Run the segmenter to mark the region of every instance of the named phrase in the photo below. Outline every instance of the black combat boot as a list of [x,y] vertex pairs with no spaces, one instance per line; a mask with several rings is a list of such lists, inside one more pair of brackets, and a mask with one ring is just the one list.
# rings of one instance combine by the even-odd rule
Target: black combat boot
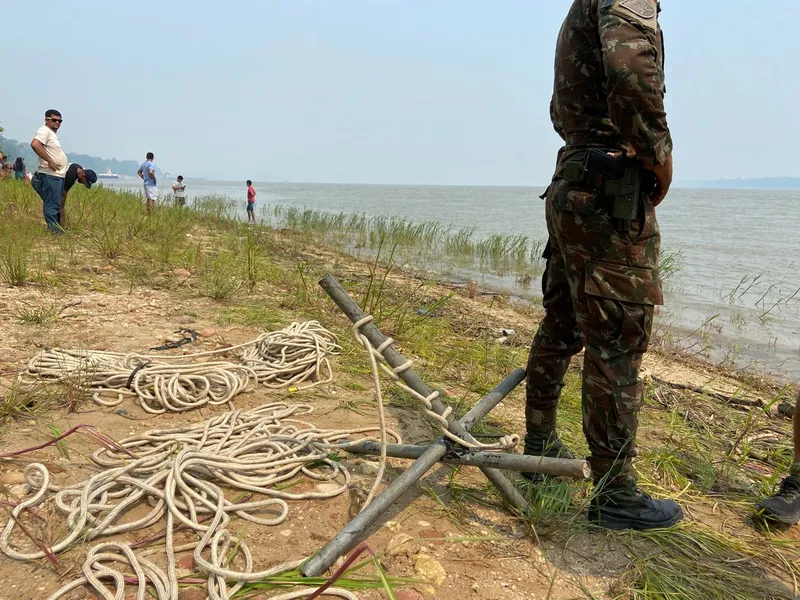
[[755,516],[765,520],[774,521],[788,525],[795,525],[800,519],[800,477],[790,475],[782,480],[778,493],[762,501],[756,508]]
[[529,403],[526,407],[526,432],[524,450],[524,455],[539,456],[544,456],[552,458],[574,458],[573,454],[563,443],[556,432],[557,411],[556,407],[544,409],[533,408]]
[[555,430],[553,430],[547,433],[539,432],[527,432],[525,436],[524,449],[523,454],[533,456],[543,456],[551,458],[561,458],[574,459],[575,455],[571,451],[562,441]]
[[683,518],[683,512],[679,505],[671,500],[657,500],[644,493],[634,483],[626,483],[622,485],[608,485],[598,493],[592,501],[588,514],[588,519],[592,524],[609,529],[636,529],[640,530],[671,527]]
[[[532,431],[526,432],[523,454],[530,456],[543,456],[551,458],[561,458],[574,459],[575,455],[571,451],[560,439],[555,429],[547,433]],[[537,473],[529,472],[522,472],[522,476],[534,482],[539,482],[543,480],[545,476]]]

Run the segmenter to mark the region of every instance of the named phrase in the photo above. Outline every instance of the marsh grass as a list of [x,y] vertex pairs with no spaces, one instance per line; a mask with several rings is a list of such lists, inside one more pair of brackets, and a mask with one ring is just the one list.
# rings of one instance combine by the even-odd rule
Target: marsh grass
[[[767,571],[756,559],[758,557],[743,539],[721,533],[695,523],[686,523],[670,529],[619,535],[619,537],[635,555],[633,566],[622,582],[621,589],[636,600],[733,600],[791,600],[796,596],[783,585],[769,579]],[[650,551],[642,554],[643,540],[653,546]]]
[[559,478],[545,476],[533,481],[521,477],[518,484],[529,506],[529,510],[524,516],[525,523],[529,526],[533,536],[540,538],[572,526],[579,531],[585,524],[582,512],[587,506],[589,493],[588,485],[584,483],[578,483]]
[[[382,589],[390,600],[396,600],[394,588],[419,582],[421,580],[405,577],[391,577],[386,574],[380,562],[381,555],[376,555],[347,569],[343,575],[336,582],[336,587],[354,591],[363,591],[375,589]],[[298,568],[257,581],[245,583],[242,588],[232,598],[236,599],[261,598],[263,593],[267,591],[290,591],[297,587],[320,586],[328,581],[328,577],[305,577]],[[367,575],[363,569],[368,566],[372,566],[375,570],[375,575]]]
[[485,238],[476,236],[474,227],[456,229],[435,221],[415,222],[404,218],[380,216],[368,217],[362,214],[334,213],[290,206],[274,206],[271,217],[275,225],[307,233],[319,241],[372,252],[385,248],[392,248],[391,256],[425,263],[435,267],[447,265],[504,275],[540,272],[543,264],[540,258],[544,243],[521,235],[495,234]]
[[248,231],[246,240],[247,276],[250,292],[254,292],[259,280],[259,264],[258,266],[259,256],[258,247],[250,231]]
[[256,301],[246,301],[242,304],[223,308],[216,319],[220,326],[239,325],[258,327],[267,330],[283,327],[291,322],[291,317],[287,315],[270,303],[260,300]]
[[459,482],[460,466],[447,470],[446,481],[443,486],[437,487],[423,483],[418,484],[420,489],[433,501],[434,507],[433,512],[439,516],[446,518],[457,525],[464,525],[475,517],[475,508],[492,506],[487,486],[479,487],[472,485],[465,485]]
[[90,388],[92,382],[96,371],[95,367],[88,364],[80,368],[70,370],[64,369],[62,378],[55,386],[58,392],[59,404],[65,408],[69,412],[75,412],[78,408],[82,401],[90,399],[92,395]]
[[116,196],[105,194],[98,189],[93,193],[87,190],[80,190],[77,198],[70,198],[67,210],[73,209],[75,205],[84,207],[79,218],[72,219],[72,229],[81,234],[75,239],[87,249],[104,259],[113,260],[122,256],[133,242],[145,231],[148,219],[140,198],[132,193],[121,192]]
[[55,299],[42,295],[40,299],[36,301],[30,301],[24,300],[20,302],[20,306],[13,312],[19,322],[30,325],[45,326],[51,325],[59,318],[60,308],[60,303]]
[[193,200],[192,209],[201,221],[218,225],[228,226],[236,220],[235,202],[228,198],[220,196],[210,195],[208,196],[198,197]]
[[13,286],[22,286],[29,280],[30,272],[28,264],[28,257],[25,251],[7,246],[0,250],[0,273],[5,281]]
[[15,380],[12,384],[4,389],[0,388],[0,432],[10,419],[31,413],[39,403],[37,401],[43,397],[40,393],[38,396],[22,389]]
[[187,268],[196,266],[191,253],[193,249],[186,236],[197,224],[196,214],[181,207],[166,206],[154,212],[145,222],[141,232],[141,243],[145,246],[152,261],[160,267],[167,268]]
[[227,301],[231,299],[244,287],[245,283],[240,274],[241,265],[234,256],[227,253],[223,253],[210,260],[201,277],[200,284],[201,294],[218,301]]
[[0,433],[14,420],[36,418],[54,409],[60,409],[64,407],[63,397],[60,389],[55,386],[43,383],[32,385],[24,385],[15,379],[7,383],[0,382]]
[[680,250],[673,252],[661,252],[659,260],[659,272],[662,282],[671,282],[682,269],[684,260],[683,257],[682,252]]
[[364,399],[342,398],[337,402],[337,408],[350,411],[363,416],[374,415],[376,414],[376,409],[373,401]]
[[41,243],[45,236],[44,231],[39,227],[30,204],[22,201],[20,206],[4,205],[0,210],[0,277],[6,283],[13,286],[22,286],[31,280],[33,272],[32,263],[35,258],[34,254],[35,250]]

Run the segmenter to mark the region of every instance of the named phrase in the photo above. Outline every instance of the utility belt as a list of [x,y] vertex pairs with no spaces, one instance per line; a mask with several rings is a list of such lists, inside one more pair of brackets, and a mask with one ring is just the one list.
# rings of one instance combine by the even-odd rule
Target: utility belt
[[613,219],[615,228],[621,232],[628,232],[631,228],[631,221],[638,219],[641,203],[641,194],[649,195],[654,189],[655,180],[651,172],[643,168],[640,162],[634,158],[628,158],[623,151],[620,157],[610,156],[605,149],[592,148],[576,155],[566,161],[555,175],[569,183],[577,183],[592,187],[601,192],[608,202],[606,208]]

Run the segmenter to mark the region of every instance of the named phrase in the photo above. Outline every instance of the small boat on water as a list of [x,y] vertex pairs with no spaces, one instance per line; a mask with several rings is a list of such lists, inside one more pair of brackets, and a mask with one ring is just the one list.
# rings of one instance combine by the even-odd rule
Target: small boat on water
[[97,173],[98,180],[99,179],[120,179],[121,175],[114,173],[113,174],[109,167],[105,173]]

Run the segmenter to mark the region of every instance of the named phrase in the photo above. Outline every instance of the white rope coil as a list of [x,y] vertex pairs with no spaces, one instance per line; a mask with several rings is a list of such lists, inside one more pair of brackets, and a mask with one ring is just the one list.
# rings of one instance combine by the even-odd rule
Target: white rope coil
[[293,323],[282,330],[262,335],[245,348],[242,358],[242,363],[254,371],[259,382],[271,388],[284,388],[297,385],[311,379],[313,384],[297,388],[302,389],[323,383],[332,381],[332,372],[327,356],[336,353],[340,350],[336,336],[315,321],[308,321],[303,323]]
[[[336,336],[314,320],[302,323],[293,323],[280,331],[266,333],[246,343],[210,351],[186,355],[147,355],[85,350],[45,349],[39,352],[17,378],[24,389],[30,389],[44,381],[73,385],[93,392],[94,401],[104,406],[117,406],[127,397],[137,397],[142,408],[149,413],[180,412],[205,406],[225,404],[247,388],[251,380],[272,388],[285,388],[293,386],[304,389],[332,381],[332,371],[328,357],[340,350]],[[199,358],[233,353],[240,350],[241,355],[236,362],[195,360]]]
[[[207,594],[213,600],[227,600],[247,583],[296,567],[298,563],[281,565],[268,571],[254,572],[251,552],[246,542],[231,535],[227,529],[231,514],[260,525],[278,525],[286,519],[289,509],[287,500],[326,499],[346,491],[351,476],[341,464],[329,458],[330,451],[367,440],[378,428],[321,430],[297,418],[312,412],[312,406],[273,403],[248,411],[236,410],[221,414],[200,425],[152,431],[122,440],[119,444],[135,456],[100,448],[91,458],[102,470],[82,483],[60,487],[52,484],[47,467],[35,462],[25,468],[26,483],[37,492],[13,508],[11,518],[0,535],[0,551],[16,560],[37,560],[46,556],[43,550],[20,547],[22,536],[13,534],[25,511],[52,502],[63,517],[67,532],[49,547],[56,554],[81,541],[139,530],[166,520],[166,572],[143,557],[153,550],[136,553],[125,543],[103,542],[90,550],[83,567],[83,577],[65,585],[49,598],[55,600],[76,587],[87,584],[103,597],[112,600],[125,597],[123,571],[109,566],[119,562],[135,573],[138,597],[144,599],[146,585],[158,600],[174,600],[177,596],[175,552],[193,550],[196,567],[209,575]],[[294,493],[279,486],[298,477],[340,484],[337,489]],[[174,528],[183,525],[200,537],[200,541],[177,547],[173,543]],[[225,491],[253,493],[257,498],[239,498],[238,503],[226,497]],[[243,563],[238,570],[226,563],[232,548],[238,549],[236,562]],[[344,590],[330,590],[330,595],[346,598],[356,598]],[[386,432],[399,442],[401,437],[391,430]],[[145,515],[133,509],[150,506]],[[302,595],[281,595],[276,598],[298,598]],[[105,586],[110,580],[113,592]]]
[[[372,322],[374,316],[368,315],[354,323],[351,330],[356,340],[369,354],[379,408],[382,412],[380,383],[378,372],[378,368],[388,375],[395,384],[423,404],[425,413],[438,423],[443,435],[452,441],[469,449],[476,450],[505,450],[515,447],[521,439],[518,435],[506,435],[501,437],[497,443],[489,444],[468,441],[449,431],[448,417],[453,410],[449,405],[441,415],[433,409],[432,401],[440,396],[439,392],[435,390],[427,397],[420,394],[405,384],[399,376],[402,372],[412,367],[413,363],[409,360],[394,369],[387,366],[383,353],[394,342],[390,336],[377,348],[373,347],[366,336],[361,333],[361,327],[366,324]],[[385,462],[385,442],[382,446],[381,462]]]

